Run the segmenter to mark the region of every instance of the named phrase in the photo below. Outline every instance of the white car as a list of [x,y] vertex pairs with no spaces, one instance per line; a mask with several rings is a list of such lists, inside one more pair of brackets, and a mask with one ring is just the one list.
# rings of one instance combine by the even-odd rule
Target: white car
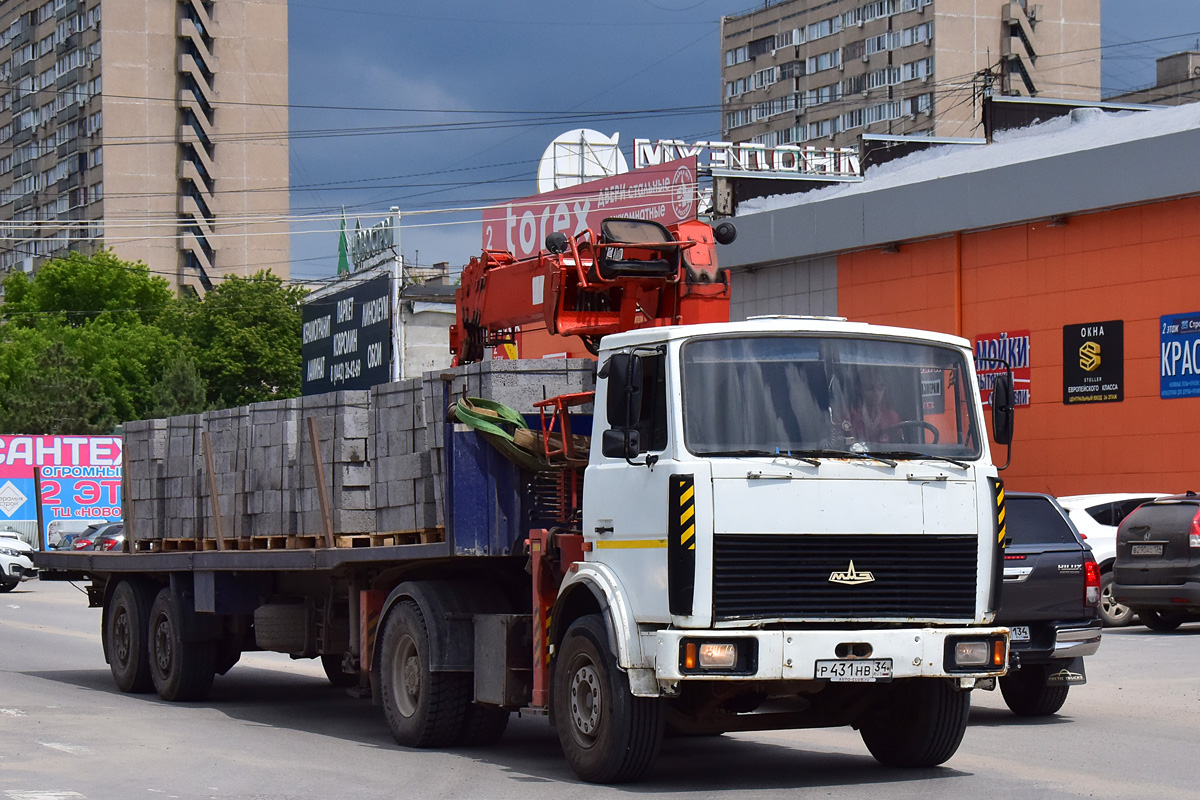
[[1117,527],[1126,516],[1143,503],[1172,493],[1170,492],[1116,493],[1067,496],[1057,498],[1091,549],[1100,567],[1102,584],[1100,614],[1106,626],[1118,627],[1130,624],[1134,614],[1129,608],[1115,601],[1112,596],[1112,568],[1116,552],[1116,539]]
[[36,578],[38,573],[32,561],[31,556],[34,548],[18,537],[16,533],[0,532],[0,592],[8,592],[15,588],[21,581]]

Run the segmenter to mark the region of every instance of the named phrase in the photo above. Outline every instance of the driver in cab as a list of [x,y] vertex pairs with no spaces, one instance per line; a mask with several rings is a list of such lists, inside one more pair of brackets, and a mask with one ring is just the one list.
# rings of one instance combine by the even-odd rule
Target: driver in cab
[[860,442],[890,443],[903,441],[902,430],[898,426],[901,421],[899,414],[889,405],[887,396],[888,388],[884,376],[877,370],[869,370],[862,375],[860,381],[860,402],[850,410],[850,423],[853,437]]

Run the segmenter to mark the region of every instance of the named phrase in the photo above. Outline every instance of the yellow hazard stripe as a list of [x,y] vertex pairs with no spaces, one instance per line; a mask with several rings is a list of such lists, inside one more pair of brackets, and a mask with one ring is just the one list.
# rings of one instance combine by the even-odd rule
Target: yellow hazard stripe
[[636,540],[603,540],[595,542],[595,547],[601,549],[648,549],[665,548],[667,545],[667,539],[638,539]]
[[687,523],[689,519],[693,517],[695,513],[695,506],[688,506],[682,513],[680,519],[680,525]]
[[693,524],[683,531],[681,535],[680,544],[684,546],[688,549],[694,549],[695,544],[694,541],[694,536],[695,526]]
[[689,486],[682,494],[680,498],[680,503],[681,505],[685,504],[691,500],[694,495],[694,486]]

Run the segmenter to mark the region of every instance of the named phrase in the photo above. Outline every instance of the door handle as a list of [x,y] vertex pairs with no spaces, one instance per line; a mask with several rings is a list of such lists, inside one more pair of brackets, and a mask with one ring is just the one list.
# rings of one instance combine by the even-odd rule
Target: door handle
[[596,534],[613,533],[614,532],[614,528],[610,526],[598,526],[593,529]]

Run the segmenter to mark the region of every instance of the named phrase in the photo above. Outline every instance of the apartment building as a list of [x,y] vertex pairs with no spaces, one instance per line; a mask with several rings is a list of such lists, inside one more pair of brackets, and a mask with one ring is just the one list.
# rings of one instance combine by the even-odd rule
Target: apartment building
[[111,247],[120,258],[142,261],[180,290],[204,293],[220,276],[251,274],[265,267],[288,277],[288,53],[286,0],[0,0],[0,249],[0,275],[15,269],[32,271],[45,260],[72,250],[91,252],[100,247]]
[[979,102],[983,92],[1087,100],[1100,100],[1100,3],[1095,0],[881,0],[783,0],[737,16],[724,17],[721,24],[723,137],[726,141],[751,141],[771,146],[800,143],[840,146],[855,144],[860,134],[918,134],[946,137],[980,136]]

